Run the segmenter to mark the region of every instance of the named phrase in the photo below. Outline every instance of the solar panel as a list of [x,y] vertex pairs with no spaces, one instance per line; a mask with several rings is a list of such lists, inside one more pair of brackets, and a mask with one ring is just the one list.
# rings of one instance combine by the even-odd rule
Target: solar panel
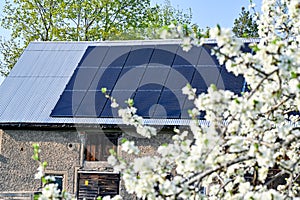
[[193,79],[191,83],[192,87],[196,88],[197,90],[197,94],[198,94],[203,91],[206,91],[208,87],[212,84],[217,85],[219,76],[220,76],[220,72],[221,68],[216,66],[204,67],[198,66],[195,71]]
[[156,106],[155,112],[154,113],[154,117],[157,118],[161,118],[176,119],[180,118],[181,110],[183,109],[184,101],[186,97],[186,95],[183,95],[181,90],[171,90],[168,88],[164,88],[160,96],[158,103],[161,106]]
[[93,79],[98,69],[96,68],[92,68],[88,67],[90,68],[77,68],[73,74],[71,78],[66,87],[66,90],[87,90],[90,86]]
[[150,63],[153,64],[155,63],[168,66],[172,65],[173,62],[177,51],[178,47],[177,45],[157,45],[155,49],[151,58]]
[[218,81],[217,87],[221,89],[229,90],[235,93],[236,94],[240,94],[243,88],[244,84],[244,79],[242,75],[236,76],[232,73],[228,72],[226,68],[224,67],[222,67],[222,69],[219,80]]
[[123,67],[125,62],[126,61],[128,56],[131,49],[131,46],[111,46],[108,51],[102,63],[101,62],[101,67],[105,67],[103,68],[110,67]]
[[170,70],[167,80],[165,84],[165,87],[169,88],[172,90],[180,90],[187,85],[187,83],[191,84],[193,76],[195,71],[195,67],[189,65],[187,66],[173,66]]
[[211,53],[212,49],[217,45],[215,44],[206,44],[201,47],[202,49],[197,65],[199,66],[200,65],[206,65],[204,66],[211,65],[219,65],[219,63],[215,55],[211,55]]
[[110,47],[104,46],[92,46],[88,47],[80,63],[79,62],[79,67],[84,67],[88,66],[89,67],[93,66],[95,67],[99,67],[109,48]]
[[146,90],[161,90],[164,85],[170,70],[170,67],[166,66],[148,66],[146,69],[139,86],[139,88],[143,86],[143,89]]
[[125,67],[129,67],[134,66],[144,65],[148,64],[154,49],[153,50],[154,46],[147,46],[148,47],[142,46],[135,46],[137,47],[133,47],[129,54],[129,55],[125,63]]
[[139,90],[141,91],[137,91],[135,96],[134,99],[134,103],[136,108],[138,108],[137,113],[137,114],[146,118],[152,118],[154,114],[155,108],[155,107],[158,102],[159,96],[160,98],[161,91],[149,90]]
[[[85,53],[51,114],[52,117],[95,117],[106,118],[119,117],[116,109],[111,108],[111,101],[105,98],[101,91],[104,86],[112,97],[116,98],[121,107],[126,107],[125,101],[129,98],[134,99],[134,106],[138,108],[138,114],[146,118],[166,118],[173,119],[184,118],[190,118],[188,114],[188,109],[194,108],[193,102],[188,100],[186,95],[182,95],[182,89],[188,82],[197,90],[197,94],[206,92],[209,85],[214,84],[221,89],[228,89],[240,94],[245,81],[242,76],[236,77],[225,69],[220,67],[218,62],[215,56],[211,56],[211,50],[216,44],[206,44],[202,47],[194,47],[188,52],[183,51],[179,44],[170,44],[168,45],[152,45],[112,46],[108,47],[102,46],[94,46],[88,47]],[[251,49],[246,45],[244,51],[248,51]],[[203,111],[199,118],[201,119],[205,116]]]
[[79,106],[85,94],[85,92],[83,91],[69,91],[65,90],[60,97],[60,98],[55,107],[52,111],[51,114],[51,116],[58,117],[73,117]]
[[[130,98],[132,99],[134,97],[135,93],[135,91],[125,90],[113,90],[110,95],[116,99],[118,103],[122,108],[126,108],[127,106],[128,105],[124,102]],[[117,109],[111,107],[111,102],[112,101],[108,100],[105,105],[101,114],[100,117],[107,118],[115,117],[119,117]]]
[[88,91],[84,97],[76,113],[75,114],[76,117],[96,117],[100,116],[100,115],[107,100],[101,91]]
[[202,48],[194,46],[188,51],[189,52],[182,50],[184,49],[180,48],[178,50],[173,64],[174,66],[179,65],[197,65],[198,63],[199,57],[202,50]]
[[114,87],[118,79],[122,69],[121,67],[110,67],[108,68],[100,68],[96,74],[91,84],[90,90],[100,90],[105,87],[106,88],[111,91]]
[[138,89],[140,83],[143,76],[145,72],[146,68],[145,66],[141,67],[134,67],[128,68],[130,67],[125,68],[125,67],[123,68],[117,81],[115,85],[114,89],[119,90],[134,90]]

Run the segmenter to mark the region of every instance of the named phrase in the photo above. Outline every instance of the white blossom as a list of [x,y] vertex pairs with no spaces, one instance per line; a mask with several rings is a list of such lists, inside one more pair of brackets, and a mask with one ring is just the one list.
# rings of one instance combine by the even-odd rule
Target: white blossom
[[[127,160],[113,156],[109,157],[109,163],[113,165],[115,170],[121,172],[125,187],[128,193],[143,199],[258,199],[295,199],[300,189],[294,179],[300,174],[299,153],[300,146],[299,137],[299,116],[290,114],[291,111],[300,111],[300,105],[300,6],[299,0],[262,0],[262,13],[257,15],[260,40],[248,45],[253,49],[252,53],[240,51],[244,44],[241,40],[233,36],[231,30],[218,27],[210,29],[210,35],[217,45],[212,52],[226,69],[236,75],[243,75],[247,84],[247,90],[241,94],[219,89],[212,84],[206,92],[196,96],[196,90],[188,84],[182,89],[182,93],[188,96],[195,106],[189,113],[193,118],[189,123],[189,131],[176,129],[170,143],[159,146],[155,156],[144,156],[131,140],[122,144],[122,151],[140,156],[131,160]],[[119,116],[123,119],[124,123],[135,127],[137,132],[145,137],[149,138],[157,134],[155,129],[143,124],[143,119],[136,114],[136,108],[130,107],[119,110]],[[207,39],[197,38],[192,34],[188,37],[184,35],[182,26],[171,25],[161,34],[165,37],[181,36],[184,50],[189,50],[193,44],[205,44]],[[276,188],[270,186],[274,183],[270,172],[274,168],[287,176],[284,183]],[[199,125],[199,121],[194,117],[205,111],[205,125]],[[207,190],[206,197],[198,192],[203,185]],[[249,7],[254,8],[253,2]]]
[[41,179],[44,175],[44,167],[41,165],[40,165],[37,170],[39,171],[35,174],[35,179]]
[[58,184],[50,183],[46,185],[42,190],[42,194],[39,196],[39,200],[50,200],[48,199],[59,200],[60,198],[60,190],[56,187],[58,187]]
[[128,153],[130,154],[134,153],[132,154],[138,154],[139,152],[139,150],[135,145],[133,141],[125,141],[122,145],[122,149],[123,151]]

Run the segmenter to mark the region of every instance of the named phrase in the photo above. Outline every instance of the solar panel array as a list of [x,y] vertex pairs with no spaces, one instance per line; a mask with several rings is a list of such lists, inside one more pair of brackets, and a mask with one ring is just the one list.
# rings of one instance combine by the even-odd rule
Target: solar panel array
[[[186,96],[182,94],[182,89],[188,82],[197,90],[197,94],[207,91],[208,86],[214,84],[221,89],[227,89],[240,94],[244,85],[244,80],[242,76],[237,77],[230,73],[223,67],[220,66],[215,56],[211,56],[211,50],[215,44],[207,44],[201,47],[193,47],[190,51],[186,52],[177,44],[170,44],[166,45],[122,46],[89,46],[69,81],[54,109],[52,110],[51,117],[56,117],[109,118],[118,117],[117,110],[111,108],[111,102],[102,94],[101,90],[104,86],[110,95],[114,97],[122,107],[126,106],[125,101],[129,98],[134,99],[134,106],[138,108],[138,114],[146,118],[171,119],[189,119],[188,110],[193,108],[193,102],[189,101]],[[200,117],[204,116],[203,112]]]

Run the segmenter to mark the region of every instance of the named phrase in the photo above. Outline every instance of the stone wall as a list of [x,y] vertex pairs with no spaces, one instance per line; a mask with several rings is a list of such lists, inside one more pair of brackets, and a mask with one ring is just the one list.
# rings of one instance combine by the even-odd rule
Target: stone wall
[[35,143],[39,144],[41,150],[40,157],[42,161],[48,161],[47,173],[54,174],[64,175],[64,188],[69,192],[74,193],[74,184],[76,183],[75,176],[76,167],[80,167],[80,140],[76,131],[67,131],[51,130],[47,131],[31,130],[5,130],[0,133],[0,193],[11,192],[20,192],[37,191],[41,186],[41,180],[34,180],[34,175],[37,171],[38,163],[32,159],[33,151],[32,145]]
[[[37,191],[41,186],[41,180],[34,180],[34,175],[37,171],[38,163],[32,159],[33,151],[32,145],[36,143],[40,145],[41,152],[40,155],[41,161],[48,161],[47,173],[52,174],[64,175],[64,189],[71,193],[76,195],[77,189],[77,170],[98,171],[112,171],[112,168],[105,162],[88,162],[82,163],[83,152],[80,138],[76,130],[73,131],[69,130],[8,130],[0,131],[0,199],[3,199],[3,193],[29,193],[33,191]],[[119,145],[123,138],[135,141],[141,152],[141,156],[152,155],[156,155],[156,150],[158,146],[164,143],[170,142],[172,135],[170,131],[162,131],[157,136],[150,139],[138,137],[133,130],[123,130],[119,140]],[[135,199],[132,195],[127,195],[121,182],[120,193],[126,199]],[[133,159],[132,155],[128,155],[122,152],[118,146],[118,153],[125,159],[129,161]],[[110,132],[115,133],[115,130],[110,130]]]

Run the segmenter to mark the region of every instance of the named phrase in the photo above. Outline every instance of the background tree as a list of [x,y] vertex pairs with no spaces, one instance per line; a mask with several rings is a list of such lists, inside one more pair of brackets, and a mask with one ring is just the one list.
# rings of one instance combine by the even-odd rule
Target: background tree
[[0,53],[2,57],[2,58],[0,61],[0,75],[7,76],[12,68],[13,68],[18,59],[23,51],[23,50],[22,46],[20,49],[20,45],[18,41],[12,39],[8,40],[1,38],[0,41]]
[[234,20],[234,25],[232,29],[232,30],[235,35],[236,36],[242,38],[257,38],[258,36],[258,26],[255,20],[254,19],[253,15],[251,15],[250,11],[247,11],[243,6],[242,8],[238,18]]
[[165,0],[163,4],[158,5],[158,4],[148,9],[146,13],[148,19],[142,22],[140,27],[133,26],[128,28],[118,35],[111,35],[111,39],[158,39],[162,36],[160,35],[162,27],[167,26],[171,24],[181,24],[192,25],[192,13],[190,8],[185,12],[182,10],[174,8],[171,4],[170,0]]
[[170,1],[166,1],[166,5],[160,5],[150,6],[150,0],[6,0],[3,11],[4,15],[1,20],[1,26],[6,29],[11,30],[11,38],[6,41],[1,41],[1,53],[5,58],[0,64],[0,72],[6,76],[9,71],[14,65],[26,46],[32,41],[89,41],[131,39],[143,39],[160,38],[156,29],[170,24],[174,21],[181,23],[191,23],[191,12],[185,13],[171,6]]

